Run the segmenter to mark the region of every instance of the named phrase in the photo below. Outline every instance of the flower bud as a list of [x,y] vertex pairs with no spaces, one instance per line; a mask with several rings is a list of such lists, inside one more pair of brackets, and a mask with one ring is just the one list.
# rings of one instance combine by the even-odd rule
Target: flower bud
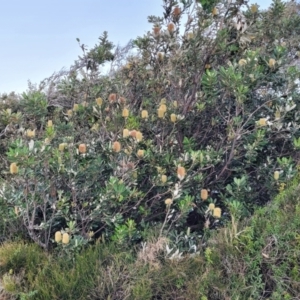
[[55,242],[59,243],[62,239],[62,235],[60,231],[56,231],[55,234]]
[[113,147],[112,148],[114,152],[120,152],[121,150],[121,144],[117,141],[116,140],[113,144]]
[[18,172],[18,167],[16,163],[11,163],[10,168],[10,173],[13,174],[17,174]]
[[123,138],[125,138],[129,136],[129,130],[127,129],[123,129]]
[[146,110],[142,110],[141,115],[143,119],[147,119],[148,117],[148,111]]
[[86,144],[80,144],[78,148],[79,152],[79,153],[83,154],[86,153]]
[[202,189],[201,192],[201,199],[205,201],[205,199],[206,201],[208,197],[208,193],[207,189]]
[[64,244],[68,244],[70,240],[70,237],[68,233],[64,233],[62,236],[62,243]]

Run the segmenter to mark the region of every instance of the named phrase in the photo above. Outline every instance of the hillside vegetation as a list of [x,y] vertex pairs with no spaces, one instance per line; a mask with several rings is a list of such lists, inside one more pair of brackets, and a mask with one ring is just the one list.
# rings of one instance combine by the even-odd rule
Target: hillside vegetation
[[[4,299],[293,299],[300,297],[299,274],[299,186],[300,110],[299,63],[300,16],[298,3],[275,0],[267,11],[260,11],[256,4],[248,5],[247,1],[163,0],[163,17],[149,16],[150,32],[131,41],[126,47],[114,47],[105,31],[96,46],[89,49],[77,39],[83,53],[70,69],[51,76],[36,86],[31,85],[22,95],[2,95],[0,102],[0,230],[2,244],[0,248],[0,270]],[[106,63],[112,64],[108,75],[102,75],[101,70]]]

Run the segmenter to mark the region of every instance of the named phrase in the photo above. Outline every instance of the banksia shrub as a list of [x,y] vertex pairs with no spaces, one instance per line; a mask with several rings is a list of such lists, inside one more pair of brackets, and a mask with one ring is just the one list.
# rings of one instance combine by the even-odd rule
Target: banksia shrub
[[181,180],[185,177],[186,173],[186,171],[184,167],[180,166],[178,166],[177,171],[177,177]]
[[120,142],[116,141],[113,143],[113,144],[112,148],[114,152],[118,152],[117,153],[121,151],[121,146]]
[[201,192],[201,199],[205,201],[206,200],[208,199],[208,193],[207,189],[202,189]]
[[148,117],[148,111],[146,110],[142,110],[141,115],[141,116],[143,119],[147,119]]
[[83,154],[86,153],[87,148],[86,145],[87,144],[80,144],[78,148],[79,152],[79,153]]
[[65,244],[69,244],[70,240],[70,237],[68,233],[63,233],[62,238],[62,243]]
[[10,168],[10,173],[13,174],[17,174],[18,172],[18,167],[16,163],[11,163]]
[[62,241],[62,233],[60,231],[56,231],[55,234],[55,242],[58,243]]

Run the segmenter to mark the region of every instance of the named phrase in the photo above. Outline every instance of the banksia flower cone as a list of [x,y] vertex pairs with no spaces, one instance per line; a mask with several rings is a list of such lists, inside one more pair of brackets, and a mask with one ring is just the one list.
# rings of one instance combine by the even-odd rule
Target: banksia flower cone
[[219,207],[215,207],[217,208],[214,208],[213,213],[213,217],[218,218],[222,217],[221,216],[221,209]]
[[171,117],[170,115],[171,122],[175,123],[177,119],[176,115],[175,114],[171,114]]
[[62,235],[60,231],[56,231],[58,232],[55,232],[55,242],[59,243],[62,239]]
[[18,167],[16,163],[11,163],[10,168],[10,173],[13,174],[17,174],[18,172]]
[[79,153],[84,154],[82,153],[86,153],[86,144],[80,144],[78,148],[79,152]]
[[121,150],[121,144],[117,141],[116,140],[113,144],[113,147],[112,148],[114,152],[120,152]]
[[62,143],[60,144],[59,145],[59,151],[64,151],[64,150],[67,145],[66,143]]
[[156,37],[157,36],[160,34],[160,27],[156,26],[154,27],[153,28],[153,33]]
[[53,124],[52,120],[48,120],[47,126],[50,127],[54,126],[53,125]]
[[96,101],[97,105],[101,106],[103,103],[103,101],[101,97],[97,98]]
[[73,111],[78,111],[79,107],[79,105],[78,104],[74,104],[73,107]]
[[70,240],[70,237],[68,233],[64,233],[62,236],[62,243],[64,244],[68,244]]
[[147,119],[148,117],[148,111],[146,110],[142,110],[141,115],[143,119]]
[[32,138],[35,136],[35,131],[33,130],[29,130],[29,128],[26,132],[27,137]]
[[144,150],[140,150],[142,149],[138,150],[137,155],[137,156],[141,158],[142,157],[144,156]]
[[212,211],[215,209],[215,204],[214,203],[210,203],[208,208],[211,212]]
[[163,110],[159,108],[157,111],[158,117],[159,118],[163,118],[164,116],[164,111]]
[[259,121],[259,125],[262,126],[266,126],[267,124],[267,119],[265,118],[261,118]]
[[273,58],[269,59],[269,64],[268,62],[269,67],[273,68],[274,67],[276,62],[275,59],[271,59]]
[[170,33],[174,32],[175,28],[175,27],[174,23],[169,23],[167,26],[168,30]]
[[166,175],[162,175],[161,177],[161,181],[162,183],[166,183],[167,181],[167,176]]
[[109,98],[108,98],[111,103],[117,102],[116,101],[117,97],[115,93],[111,93],[109,96]]
[[173,11],[173,16],[177,18],[180,14],[181,12],[181,11],[180,7],[176,6]]
[[166,206],[170,206],[173,202],[171,198],[169,198],[165,200],[165,202]]
[[180,180],[181,180],[185,177],[186,173],[185,168],[180,166],[177,168],[177,175]]
[[212,15],[215,16],[218,14],[218,10],[215,6],[212,11]]
[[124,108],[122,112],[122,117],[126,117],[125,118],[129,116],[129,110],[125,108]]
[[201,192],[201,199],[205,201],[205,199],[206,201],[208,197],[208,193],[207,189],[202,189]]
[[277,181],[279,179],[280,173],[279,171],[275,171],[274,174],[274,179]]
[[136,139],[138,142],[142,141],[143,137],[142,133],[139,131],[137,131],[136,135]]
[[127,129],[123,129],[123,138],[125,138],[129,136],[129,130]]

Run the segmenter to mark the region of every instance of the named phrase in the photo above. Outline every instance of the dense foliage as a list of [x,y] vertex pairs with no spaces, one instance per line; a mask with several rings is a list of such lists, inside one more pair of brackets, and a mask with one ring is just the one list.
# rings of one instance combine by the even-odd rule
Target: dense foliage
[[[224,223],[233,216],[240,218],[251,214],[256,206],[265,204],[294,177],[299,158],[300,137],[299,130],[300,123],[299,68],[295,65],[299,57],[300,18],[296,4],[275,0],[268,11],[260,11],[257,5],[248,6],[245,1],[219,1],[212,9],[190,0],[181,1],[163,0],[163,17],[150,16],[149,21],[153,28],[142,37],[138,37],[124,49],[119,48],[113,53],[113,46],[105,32],[95,47],[89,50],[82,44],[83,56],[62,76],[53,76],[36,88],[32,87],[18,99],[12,96],[3,96],[0,103],[1,157],[1,180],[0,184],[1,228],[4,236],[26,235],[46,250],[56,245],[63,251],[72,252],[100,237],[122,243],[136,243],[145,240],[155,231],[159,238],[168,237],[181,249],[193,252],[199,249],[199,240],[209,229]],[[109,76],[101,76],[101,66],[108,61],[112,61],[112,69]]]

